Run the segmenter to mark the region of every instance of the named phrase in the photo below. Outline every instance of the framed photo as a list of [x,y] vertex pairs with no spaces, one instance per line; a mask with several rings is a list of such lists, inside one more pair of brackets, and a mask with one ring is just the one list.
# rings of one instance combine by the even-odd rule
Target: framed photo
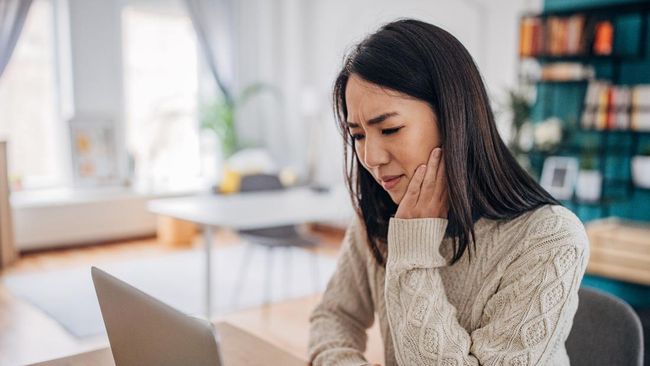
[[566,200],[572,197],[576,182],[579,166],[578,159],[573,157],[568,157],[552,156],[546,158],[544,162],[540,184],[552,195],[557,199],[562,200]]
[[73,175],[75,185],[89,187],[115,184],[119,184],[119,178],[116,143],[115,129],[111,119],[74,119],[69,121]]

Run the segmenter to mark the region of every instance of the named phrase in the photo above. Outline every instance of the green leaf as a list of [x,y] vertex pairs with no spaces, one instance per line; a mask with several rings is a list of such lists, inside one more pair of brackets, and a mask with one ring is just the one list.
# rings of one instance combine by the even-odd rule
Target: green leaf
[[221,142],[225,156],[229,157],[241,147],[241,143],[238,139],[235,126],[236,114],[237,109],[242,106],[255,96],[263,92],[270,92],[278,102],[281,99],[279,91],[273,85],[258,82],[250,85],[245,88],[236,100],[231,101],[223,95],[211,102],[201,108],[200,115],[200,128],[213,131],[217,135]]

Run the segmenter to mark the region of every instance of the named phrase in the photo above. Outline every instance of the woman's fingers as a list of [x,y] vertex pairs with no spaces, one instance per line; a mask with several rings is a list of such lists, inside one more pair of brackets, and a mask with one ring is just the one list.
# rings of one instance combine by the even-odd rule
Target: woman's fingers
[[403,198],[400,203],[400,206],[410,207],[414,207],[418,201],[418,196],[419,198],[422,182],[423,182],[426,170],[427,169],[425,165],[420,165],[416,170],[407,188],[407,190]]
[[446,168],[444,162],[444,158],[441,158],[436,177],[436,190],[434,196],[434,201],[440,206],[435,209],[440,212],[435,213],[441,217],[447,217],[448,205],[448,190],[446,176]]
[[440,165],[441,156],[441,152],[442,152],[440,148],[435,148],[431,151],[429,159],[427,163],[427,169],[422,186],[418,201],[429,202],[433,199],[436,192],[438,170]]
[[420,165],[413,174],[403,198],[399,204],[395,217],[400,218],[431,217],[447,217],[447,185],[444,162],[441,148],[436,148],[432,150],[426,165]]
[[443,157],[439,157],[439,163],[437,169],[434,183],[433,183],[436,188],[434,192],[434,199],[439,200],[446,189],[445,190],[446,181],[446,177],[444,159]]

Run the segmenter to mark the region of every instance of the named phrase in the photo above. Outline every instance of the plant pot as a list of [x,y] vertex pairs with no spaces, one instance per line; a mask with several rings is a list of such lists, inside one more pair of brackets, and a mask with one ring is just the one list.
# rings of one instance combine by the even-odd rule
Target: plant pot
[[580,170],[578,174],[575,193],[578,200],[585,202],[593,202],[597,201],[601,198],[602,176],[600,172],[596,170]]
[[650,189],[650,156],[639,156],[641,155],[632,157],[632,178],[635,185],[636,186],[641,188]]

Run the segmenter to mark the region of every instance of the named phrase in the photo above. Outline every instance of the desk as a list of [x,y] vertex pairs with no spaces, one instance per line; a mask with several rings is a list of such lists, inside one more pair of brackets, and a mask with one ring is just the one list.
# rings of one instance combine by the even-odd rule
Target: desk
[[153,213],[187,221],[197,224],[202,228],[205,256],[205,312],[207,319],[211,318],[212,291],[211,286],[211,254],[214,226],[235,230],[255,229],[276,226],[298,224],[317,221],[341,220],[354,216],[345,187],[341,186],[324,193],[319,193],[306,188],[296,188],[278,191],[255,192],[221,196],[213,195],[201,195],[189,197],[149,200],[148,209]]
[[[307,362],[298,358],[283,350],[241,329],[224,322],[221,322],[216,324],[221,340],[221,348],[224,364],[228,366],[243,366],[264,365],[275,364],[273,365],[299,366],[306,366]],[[34,366],[115,366],[110,348],[101,349],[59,359],[30,365]]]

